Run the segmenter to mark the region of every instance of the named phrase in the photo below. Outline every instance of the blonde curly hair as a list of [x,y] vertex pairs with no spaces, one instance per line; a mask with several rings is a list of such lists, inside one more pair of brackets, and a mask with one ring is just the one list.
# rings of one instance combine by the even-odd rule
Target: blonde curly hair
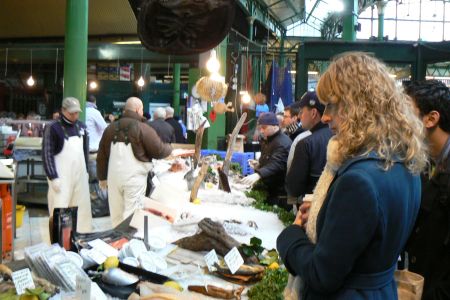
[[341,163],[348,159],[358,155],[365,155],[373,151],[385,161],[384,169],[389,169],[396,159],[402,161],[411,172],[416,174],[423,170],[427,164],[427,154],[424,139],[423,124],[415,114],[412,102],[408,97],[389,75],[385,65],[375,58],[363,52],[347,52],[335,58],[327,70],[320,78],[317,88],[317,94],[321,102],[325,104],[336,104],[337,108],[336,114],[340,118],[339,131],[335,138],[338,143],[338,150]]

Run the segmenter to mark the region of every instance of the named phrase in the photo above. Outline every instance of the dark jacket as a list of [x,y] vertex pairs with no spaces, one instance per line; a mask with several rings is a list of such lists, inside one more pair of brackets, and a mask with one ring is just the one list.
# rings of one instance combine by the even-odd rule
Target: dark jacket
[[[119,124],[120,131],[117,137],[118,142],[131,143],[133,153],[136,159],[143,162],[151,162],[153,158],[156,159],[161,159],[167,157],[172,152],[172,147],[168,144],[163,143],[157,134],[155,130],[146,124],[146,119],[139,116],[137,113],[129,111],[125,111],[121,119],[113,122],[106,128],[101,139],[97,156],[97,176],[99,180],[106,180],[108,171],[108,163],[110,154],[111,144],[114,140],[116,134],[117,124]],[[126,129],[128,129],[128,134],[125,136]]]
[[73,136],[78,136],[83,138],[83,148],[85,156],[86,166],[86,170],[88,163],[89,139],[88,132],[84,123],[83,123],[78,120],[73,123],[61,115],[60,119],[53,121],[48,125],[46,127],[44,131],[42,150],[42,157],[44,169],[47,176],[50,180],[60,177],[57,173],[55,161],[54,157],[62,151],[65,140]]
[[172,118],[167,118],[165,121],[170,124],[173,128],[175,133],[175,142],[178,143],[185,143],[187,142],[183,134],[183,130],[181,125],[178,122],[178,121],[171,117]]
[[328,142],[332,135],[332,133],[327,124],[325,124],[320,122],[311,129],[312,134],[298,142],[295,148],[294,154],[290,168],[286,175],[286,190],[288,195],[296,198],[307,194],[311,194],[321,174],[326,163],[326,154]]
[[175,132],[172,126],[162,119],[156,119],[156,120],[149,122],[149,124],[157,133],[161,140],[165,143],[175,143]]
[[347,161],[339,169],[330,187],[317,219],[317,244],[311,243],[302,227],[293,224],[282,231],[277,240],[277,248],[286,267],[290,273],[301,277],[305,284],[302,299],[308,300],[319,299],[331,300],[336,299],[348,300],[369,299],[397,300],[397,288],[393,276],[399,254],[403,248],[411,232],[419,209],[421,189],[419,176],[411,174],[403,164],[396,162],[387,172],[382,169],[382,161],[372,154],[366,157],[357,157]]
[[437,166],[435,175],[430,179],[426,176],[422,176],[423,189],[421,206],[418,218],[413,232],[411,236],[406,249],[409,257],[409,269],[414,272],[421,274],[425,279],[425,283],[422,300],[439,300],[450,299],[450,158],[447,154],[441,164]]
[[[259,159],[259,168],[255,171],[260,175],[263,182],[268,188],[269,196],[269,204],[275,197],[287,195],[284,189],[284,179],[286,171],[287,159],[289,151],[292,141],[285,134],[279,131],[265,140],[261,140],[261,155]],[[270,203],[274,205],[278,203]]]

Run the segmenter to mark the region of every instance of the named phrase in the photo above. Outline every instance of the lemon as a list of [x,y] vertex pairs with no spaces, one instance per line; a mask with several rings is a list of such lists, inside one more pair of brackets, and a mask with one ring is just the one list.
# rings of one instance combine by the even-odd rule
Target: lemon
[[212,189],[214,186],[214,184],[210,182],[207,182],[205,186],[206,186],[207,189]]
[[279,264],[276,262],[271,263],[268,267],[270,269],[274,270],[279,268]]
[[103,264],[104,268],[105,269],[114,268],[118,267],[119,263],[119,260],[117,256],[110,256],[105,260]]
[[174,281],[167,281],[162,285],[173,288],[179,291],[183,291],[183,288],[179,285],[180,284]]
[[201,203],[200,199],[199,198],[195,198],[197,199],[194,199],[193,204],[197,204],[197,205]]

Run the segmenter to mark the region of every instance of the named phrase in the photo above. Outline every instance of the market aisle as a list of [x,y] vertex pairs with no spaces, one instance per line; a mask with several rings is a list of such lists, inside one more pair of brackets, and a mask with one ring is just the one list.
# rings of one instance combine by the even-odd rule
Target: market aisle
[[[25,211],[23,219],[23,225],[19,228],[17,228],[14,256],[15,260],[24,259],[24,248],[33,245],[43,242],[50,244],[49,230],[48,225],[48,213],[46,209],[32,207]],[[99,218],[93,218],[93,231],[102,231],[111,229],[110,216]]]

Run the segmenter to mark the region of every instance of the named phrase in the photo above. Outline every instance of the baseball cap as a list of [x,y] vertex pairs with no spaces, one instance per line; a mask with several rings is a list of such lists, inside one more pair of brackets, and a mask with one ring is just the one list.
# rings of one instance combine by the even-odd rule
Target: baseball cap
[[73,97],[67,97],[63,99],[62,104],[62,108],[66,109],[69,113],[80,112],[81,112],[81,108],[80,105],[79,100]]
[[315,91],[307,91],[302,97],[299,102],[300,109],[306,106],[307,106],[311,108],[316,108],[319,112],[322,115],[326,107],[322,104],[320,102]]
[[261,113],[258,119],[258,125],[274,125],[278,126],[279,124],[278,120],[274,112],[268,112],[266,113]]

